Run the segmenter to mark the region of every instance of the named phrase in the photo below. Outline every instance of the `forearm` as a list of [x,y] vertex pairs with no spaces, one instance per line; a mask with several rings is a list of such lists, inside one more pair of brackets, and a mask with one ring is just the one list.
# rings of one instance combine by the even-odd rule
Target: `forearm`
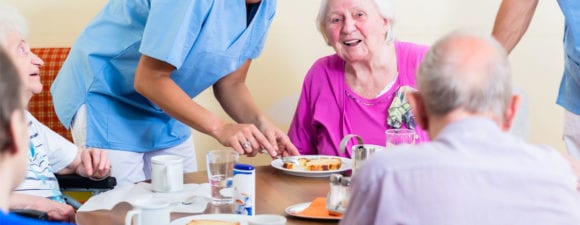
[[15,193],[11,193],[9,203],[9,208],[14,209],[32,209],[47,212],[51,209],[51,206],[53,201],[49,199],[42,197],[32,195]]
[[19,194],[17,193],[13,193],[10,195],[9,204],[9,208],[14,209],[30,209],[41,210],[35,205],[36,201],[33,200],[30,195]]
[[226,122],[204,108],[194,102],[169,76],[171,70],[167,68],[163,69],[157,69],[161,66],[155,64],[156,62],[149,62],[155,59],[143,56],[138,68],[135,80],[135,88],[139,93],[151,101],[172,117],[201,132],[214,136],[216,131],[223,126]]
[[492,33],[495,38],[502,44],[508,53],[512,51],[515,46],[520,40],[523,35],[526,31],[534,14],[538,1],[539,0],[503,0],[497,13]]
[[234,119],[237,123],[244,123],[253,124],[259,127],[263,123],[269,121],[264,113],[258,107],[252,97],[250,92],[245,83],[245,78],[250,65],[250,61],[247,61],[244,65],[232,74],[227,76],[214,85],[214,95],[228,115]]
[[49,219],[52,220],[74,222],[74,218],[75,210],[71,206],[57,202],[51,200],[43,197],[25,194],[11,193],[9,204],[9,208],[14,209],[31,209],[40,211],[47,212]]
[[214,93],[216,97],[220,103],[222,107],[235,121],[240,123],[259,124],[264,121],[266,117],[263,113],[258,107],[254,101],[246,85],[244,84],[235,84],[224,90],[218,90],[214,89]]

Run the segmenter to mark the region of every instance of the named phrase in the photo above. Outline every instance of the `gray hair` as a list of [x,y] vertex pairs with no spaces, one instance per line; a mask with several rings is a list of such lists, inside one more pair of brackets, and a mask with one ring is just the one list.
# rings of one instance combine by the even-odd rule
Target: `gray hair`
[[19,33],[22,37],[26,38],[28,35],[28,26],[26,20],[19,12],[16,8],[5,4],[0,4],[0,45],[5,45],[9,34],[15,32]]
[[492,113],[499,119],[505,119],[505,114],[512,95],[511,70],[505,50],[494,38],[487,34],[482,34],[464,30],[459,30],[447,35],[435,43],[426,55],[418,70],[418,88],[422,93],[427,113],[438,116],[443,116],[456,109],[462,108],[472,113]]
[[[387,19],[390,23],[385,39],[390,42],[390,41],[394,40],[395,36],[393,29],[393,26],[395,19],[393,8],[390,0],[371,0],[374,2],[383,18]],[[328,2],[333,0],[322,0],[320,6],[316,21],[317,28],[322,35],[326,43],[330,45],[328,38],[325,31],[326,29],[326,23],[325,19],[328,12]]]

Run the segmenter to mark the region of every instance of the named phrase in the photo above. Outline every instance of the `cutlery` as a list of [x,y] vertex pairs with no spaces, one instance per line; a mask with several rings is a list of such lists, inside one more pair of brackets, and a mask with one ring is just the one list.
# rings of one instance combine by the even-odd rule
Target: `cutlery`
[[[299,164],[296,158],[291,156],[285,157],[283,157],[279,155],[274,158],[281,160],[284,163],[291,163],[296,165],[300,165]],[[266,149],[262,149],[258,152],[265,154],[269,154]]]

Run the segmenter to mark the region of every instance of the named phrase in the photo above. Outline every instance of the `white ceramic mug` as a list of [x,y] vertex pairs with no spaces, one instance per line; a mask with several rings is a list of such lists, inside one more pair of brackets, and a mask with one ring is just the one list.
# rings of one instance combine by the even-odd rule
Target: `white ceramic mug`
[[125,220],[125,225],[129,225],[133,224],[132,221],[135,221],[134,225],[165,225],[170,223],[170,204],[167,202],[155,199],[149,199],[147,200],[137,201],[133,203],[133,209],[129,211],[126,215]]
[[248,219],[248,224],[251,225],[285,225],[287,221],[287,220],[284,216],[272,214],[264,214],[260,215],[256,215]]
[[152,187],[153,191],[158,192],[172,192],[179,191],[183,189],[183,158],[179,156],[171,155],[159,155],[151,158],[151,166],[152,170],[151,177]]

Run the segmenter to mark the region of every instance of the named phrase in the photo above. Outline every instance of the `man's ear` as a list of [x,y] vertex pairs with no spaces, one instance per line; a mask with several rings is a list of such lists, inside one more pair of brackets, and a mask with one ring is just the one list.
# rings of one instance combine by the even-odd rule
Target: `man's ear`
[[428,130],[428,119],[425,106],[420,92],[419,91],[416,91],[412,92],[407,92],[406,96],[412,109],[412,112],[415,118],[415,122],[422,128],[426,130]]
[[502,126],[503,131],[508,131],[511,127],[513,125],[513,121],[518,110],[521,102],[521,96],[517,95],[513,95],[509,103],[504,116],[504,120]]

